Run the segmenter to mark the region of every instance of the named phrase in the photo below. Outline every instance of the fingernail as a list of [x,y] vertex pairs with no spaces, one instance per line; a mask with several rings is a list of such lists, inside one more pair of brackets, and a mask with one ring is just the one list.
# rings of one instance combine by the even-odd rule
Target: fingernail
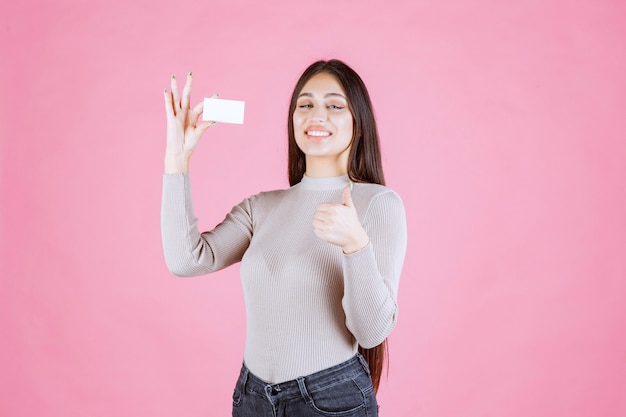
[[167,93],[169,91],[166,89],[164,89],[164,93]]
[[189,71],[188,74],[188,76],[192,76],[192,71]]
[[171,77],[172,79],[176,79],[176,74],[172,74]]
[[349,183],[350,189],[351,192],[353,189],[353,183],[351,180]]

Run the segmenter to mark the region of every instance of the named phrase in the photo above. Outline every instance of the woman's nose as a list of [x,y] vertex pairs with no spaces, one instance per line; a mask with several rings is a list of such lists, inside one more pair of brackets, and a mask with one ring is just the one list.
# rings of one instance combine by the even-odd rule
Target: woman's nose
[[311,116],[312,120],[315,121],[319,121],[324,122],[327,118],[327,111],[325,107],[323,106],[317,106],[313,108],[313,112]]

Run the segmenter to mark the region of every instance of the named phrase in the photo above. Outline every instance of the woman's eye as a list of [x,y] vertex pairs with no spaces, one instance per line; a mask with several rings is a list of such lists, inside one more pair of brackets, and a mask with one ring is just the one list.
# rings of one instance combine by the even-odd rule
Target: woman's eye
[[301,104],[297,106],[299,107],[297,108],[306,109],[310,108],[313,106],[310,104]]
[[328,106],[329,109],[340,110],[345,108],[345,107],[337,105],[332,104]]

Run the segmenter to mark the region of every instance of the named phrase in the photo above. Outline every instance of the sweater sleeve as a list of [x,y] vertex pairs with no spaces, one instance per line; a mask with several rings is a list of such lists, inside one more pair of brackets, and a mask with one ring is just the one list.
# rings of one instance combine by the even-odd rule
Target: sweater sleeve
[[370,243],[358,252],[344,256],[343,261],[344,283],[344,294],[342,302],[346,317],[346,325],[363,348],[372,348],[383,342],[396,325],[398,312],[397,299],[398,286],[406,251],[407,240],[406,219],[404,207],[400,197],[394,192],[389,190],[373,198],[363,219],[363,225],[370,238]]
[[179,276],[195,276],[217,271],[241,260],[249,245],[252,234],[252,219],[250,198],[245,200],[233,208],[226,218],[211,231],[200,233],[197,226],[197,220],[194,215],[192,204],[190,179],[188,174],[164,174],[163,181],[161,215],[161,221],[162,241],[166,265],[173,274]]

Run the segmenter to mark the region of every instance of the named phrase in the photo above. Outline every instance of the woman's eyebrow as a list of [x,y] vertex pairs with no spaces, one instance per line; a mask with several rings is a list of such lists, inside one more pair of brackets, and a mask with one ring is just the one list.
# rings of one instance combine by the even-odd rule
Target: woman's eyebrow
[[[328,93],[324,95],[324,99],[325,98],[332,96],[336,96],[345,99],[345,97],[343,94],[337,93]],[[298,98],[301,97],[305,96],[308,97],[313,97],[313,95],[312,93],[304,92],[299,95]]]

